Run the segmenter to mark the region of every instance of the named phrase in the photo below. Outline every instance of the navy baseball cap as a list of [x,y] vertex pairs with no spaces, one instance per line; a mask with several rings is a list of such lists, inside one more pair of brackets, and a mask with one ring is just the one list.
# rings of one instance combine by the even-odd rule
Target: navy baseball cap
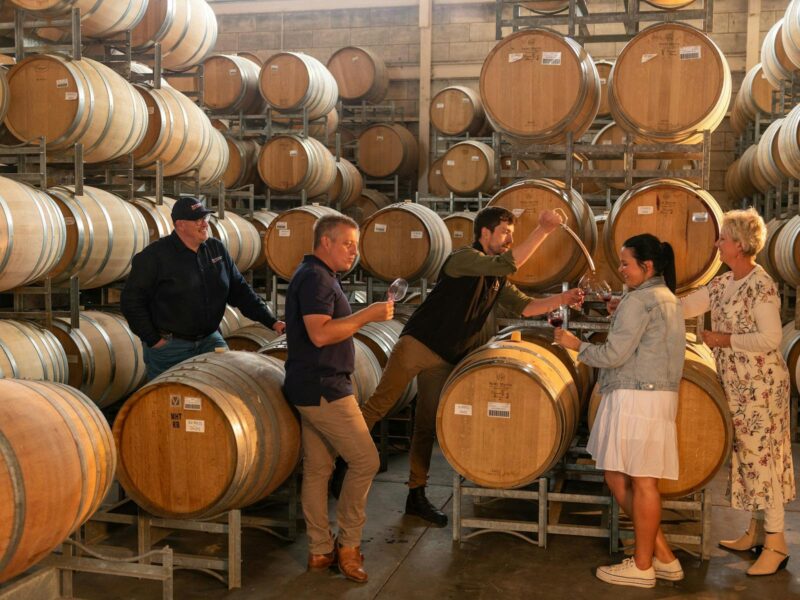
[[172,208],[171,215],[173,222],[180,220],[198,220],[213,212],[213,211],[206,209],[199,199],[189,196],[181,196],[175,203]]

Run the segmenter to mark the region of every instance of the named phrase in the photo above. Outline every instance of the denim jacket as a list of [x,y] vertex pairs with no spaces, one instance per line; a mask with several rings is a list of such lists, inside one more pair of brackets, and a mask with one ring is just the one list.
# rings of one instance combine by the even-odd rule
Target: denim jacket
[[624,295],[612,318],[610,330],[606,342],[602,344],[581,343],[578,359],[588,365],[601,368],[598,381],[602,395],[618,389],[678,391],[682,375],[685,350],[685,325],[680,301],[665,285],[663,277],[657,276],[649,279],[636,289]]

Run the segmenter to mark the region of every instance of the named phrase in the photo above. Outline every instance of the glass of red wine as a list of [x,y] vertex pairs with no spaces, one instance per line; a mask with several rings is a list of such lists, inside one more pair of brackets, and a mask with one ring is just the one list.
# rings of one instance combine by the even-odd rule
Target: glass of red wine
[[[549,312],[547,316],[548,322],[551,326],[555,328],[562,327],[564,323],[566,315],[566,306],[562,305],[557,308]],[[550,345],[558,345],[554,340]]]

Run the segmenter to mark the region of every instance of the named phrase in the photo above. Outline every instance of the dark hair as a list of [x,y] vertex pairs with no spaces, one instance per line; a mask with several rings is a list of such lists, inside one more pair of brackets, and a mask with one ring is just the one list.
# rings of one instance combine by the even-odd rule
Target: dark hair
[[493,232],[496,227],[503,221],[512,226],[515,218],[512,212],[505,208],[497,206],[493,206],[484,208],[477,213],[474,223],[474,241],[476,242],[480,240],[482,228],[486,228]]
[[353,219],[345,215],[339,214],[333,215],[326,215],[317,220],[314,226],[313,233],[314,231],[313,248],[315,251],[321,244],[322,237],[327,237],[331,238],[333,230],[340,225],[343,225],[358,230],[359,226]]
[[638,264],[644,268],[644,261],[652,261],[655,275],[663,276],[667,287],[674,293],[676,289],[676,277],[674,252],[672,246],[667,242],[662,242],[654,235],[645,233],[631,237],[623,243],[623,248],[628,248],[632,253]]

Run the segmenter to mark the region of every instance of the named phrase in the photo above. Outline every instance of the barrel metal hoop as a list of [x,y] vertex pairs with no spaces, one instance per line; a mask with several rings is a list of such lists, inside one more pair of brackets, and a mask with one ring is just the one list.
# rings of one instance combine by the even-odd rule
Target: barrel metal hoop
[[12,254],[14,242],[14,220],[8,204],[4,197],[0,194],[0,208],[6,216],[6,220],[8,231],[8,236],[6,242],[6,247],[5,252],[0,263],[0,273],[4,270],[10,259]]
[[109,357],[109,383],[103,391],[101,395],[97,400],[97,404],[102,406],[109,397],[113,384],[116,378],[116,358],[112,340],[103,326],[95,319],[84,312],[82,316],[88,323],[92,324],[107,346]]
[[7,466],[11,481],[12,493],[14,500],[14,520],[5,554],[0,557],[0,573],[4,570],[10,562],[22,537],[24,525],[26,518],[26,494],[25,485],[21,470],[21,466],[11,445],[4,433],[0,429],[0,454]]

